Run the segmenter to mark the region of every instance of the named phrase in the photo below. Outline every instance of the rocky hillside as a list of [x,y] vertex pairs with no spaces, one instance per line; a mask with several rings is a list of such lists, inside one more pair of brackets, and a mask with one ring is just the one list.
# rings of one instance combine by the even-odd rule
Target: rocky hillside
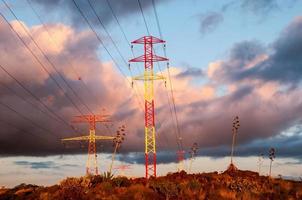
[[265,176],[259,176],[256,172],[236,170],[228,170],[220,174],[216,172],[211,173],[189,174],[184,172],[169,174],[165,176],[150,180],[146,183],[144,178],[128,179],[125,177],[113,177],[107,174],[101,176],[97,176],[76,178],[68,178],[60,182],[60,184],[48,187],[22,184],[11,189],[0,189],[0,200],[21,199],[40,200],[65,200],[108,199],[135,199],[139,200],[144,199],[186,199],[211,199],[215,200],[220,199],[289,199],[302,199],[302,182],[292,181],[279,179],[271,179]]

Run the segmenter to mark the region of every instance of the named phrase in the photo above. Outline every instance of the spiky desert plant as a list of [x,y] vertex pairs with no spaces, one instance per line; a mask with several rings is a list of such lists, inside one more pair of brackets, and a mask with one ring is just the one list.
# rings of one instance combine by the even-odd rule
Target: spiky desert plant
[[275,148],[270,148],[269,153],[270,164],[269,173],[269,177],[271,177],[271,173],[272,163],[274,160],[276,156],[275,155],[275,151],[276,153]]
[[102,176],[103,180],[104,181],[108,181],[112,180],[114,176],[111,172],[107,171],[108,172],[104,172]]

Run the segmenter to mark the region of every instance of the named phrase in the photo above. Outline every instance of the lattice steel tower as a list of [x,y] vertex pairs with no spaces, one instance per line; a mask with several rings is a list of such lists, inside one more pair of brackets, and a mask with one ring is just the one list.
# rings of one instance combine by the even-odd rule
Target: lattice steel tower
[[88,141],[88,158],[86,164],[86,175],[94,174],[98,175],[98,166],[97,162],[96,145],[96,140],[112,140],[116,137],[110,136],[99,136],[95,134],[96,127],[96,123],[99,122],[110,122],[109,117],[108,115],[83,115],[79,116],[75,116],[72,121],[74,123],[89,123],[89,135],[87,136],[82,136],[62,139],[62,142],[73,141]]
[[129,62],[144,62],[144,74],[139,76],[133,77],[133,80],[144,80],[144,88],[145,110],[145,172],[146,170],[145,177],[148,178],[152,176],[156,177],[156,149],[155,128],[155,121],[154,116],[155,118],[154,109],[155,106],[154,101],[154,88],[153,84],[154,80],[165,80],[165,76],[157,75],[155,74],[153,68],[153,63],[160,61],[166,61],[169,59],[162,57],[158,56],[154,54],[153,44],[161,43],[165,43],[165,41],[155,37],[151,36],[144,36],[132,42],[132,44],[144,44],[144,55],[137,57],[133,59],[129,60]]

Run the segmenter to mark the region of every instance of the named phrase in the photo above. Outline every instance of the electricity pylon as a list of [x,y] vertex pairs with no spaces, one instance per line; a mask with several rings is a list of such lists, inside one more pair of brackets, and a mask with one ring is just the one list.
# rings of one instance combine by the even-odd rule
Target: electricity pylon
[[120,126],[119,129],[117,132],[116,136],[113,141],[114,142],[113,146],[114,144],[114,151],[112,155],[112,158],[109,171],[110,173],[111,174],[114,161],[115,157],[116,154],[118,149],[123,141],[124,141],[125,133],[125,128],[124,124],[121,128]]
[[193,143],[193,146],[191,148],[190,152],[189,152],[191,156],[190,158],[189,173],[191,172],[193,160],[195,159],[196,152],[197,154],[198,147],[197,143]]
[[165,61],[169,60],[167,58],[161,57],[154,54],[153,44],[161,43],[165,43],[165,41],[155,37],[151,36],[144,36],[132,42],[132,44],[144,44],[144,55],[129,60],[129,62],[144,62],[144,74],[134,77],[133,76],[133,80],[140,80],[144,81],[144,88],[145,110],[145,176],[147,179],[151,176],[156,177],[156,146],[155,131],[154,106],[155,108],[154,99],[154,88],[153,84],[154,80],[165,80],[165,77],[160,75],[154,74],[153,66],[153,62]]
[[79,116],[75,116],[71,122],[76,123],[88,123],[89,125],[89,135],[62,139],[62,142],[75,141],[88,141],[88,158],[86,164],[86,175],[89,175],[93,174],[98,175],[98,166],[97,162],[96,145],[96,140],[112,140],[116,137],[110,136],[99,136],[95,134],[96,127],[96,123],[99,122],[110,122],[109,116],[107,115],[83,115]]

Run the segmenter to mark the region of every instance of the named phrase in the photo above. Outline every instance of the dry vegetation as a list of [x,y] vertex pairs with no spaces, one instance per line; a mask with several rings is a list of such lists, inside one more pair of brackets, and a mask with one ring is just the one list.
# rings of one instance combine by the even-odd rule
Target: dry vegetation
[[215,200],[220,199],[295,199],[302,199],[302,182],[292,181],[279,179],[270,179],[264,176],[259,176],[256,172],[236,170],[237,171],[226,171],[220,174],[216,172],[211,173],[191,174],[187,174],[184,172],[169,174],[167,176],[150,179],[147,184],[143,178],[129,179],[125,177],[119,177],[113,178],[109,175],[75,178],[68,178],[62,181],[57,185],[46,187],[22,184],[12,189],[0,189],[0,199],[11,200],[9,199],[52,200],[65,200],[108,199],[135,199],[139,200],[144,199],[154,199],[158,200],[165,199],[211,199]]

